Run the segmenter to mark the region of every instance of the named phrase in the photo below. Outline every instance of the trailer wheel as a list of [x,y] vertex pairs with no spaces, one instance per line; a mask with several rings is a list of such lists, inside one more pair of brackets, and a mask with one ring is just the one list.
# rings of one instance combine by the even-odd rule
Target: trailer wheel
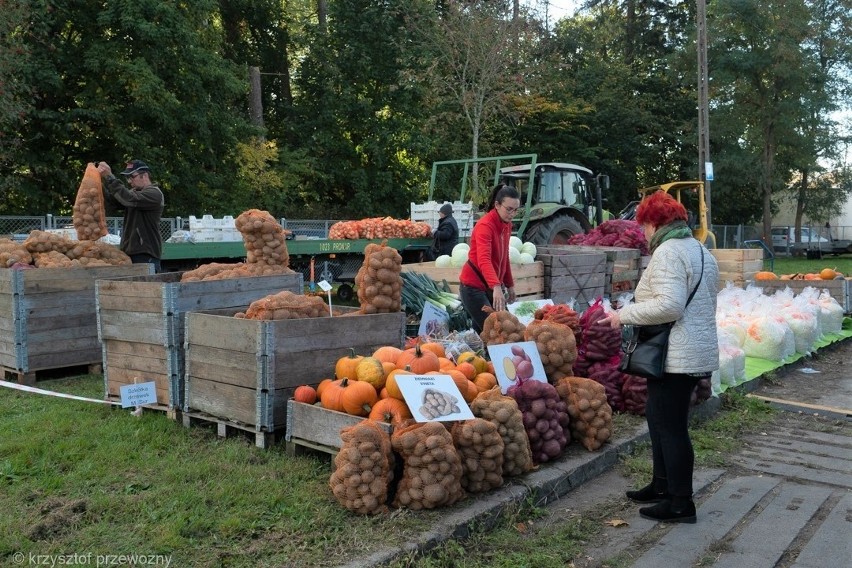
[[549,218],[544,219],[538,222],[533,228],[528,230],[526,240],[530,241],[539,246],[568,244],[568,240],[574,235],[581,234],[585,232],[579,222],[567,215],[556,215]]
[[336,296],[342,301],[348,302],[353,299],[354,295],[354,291],[353,287],[349,284],[341,284],[338,288],[336,292]]

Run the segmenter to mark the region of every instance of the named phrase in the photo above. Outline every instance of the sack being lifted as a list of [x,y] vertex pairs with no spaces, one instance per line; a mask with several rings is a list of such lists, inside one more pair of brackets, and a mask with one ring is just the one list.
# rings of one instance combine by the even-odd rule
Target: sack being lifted
[[73,207],[72,221],[79,241],[93,241],[108,235],[104,198],[100,173],[92,162],[87,167],[77,193],[75,203]]

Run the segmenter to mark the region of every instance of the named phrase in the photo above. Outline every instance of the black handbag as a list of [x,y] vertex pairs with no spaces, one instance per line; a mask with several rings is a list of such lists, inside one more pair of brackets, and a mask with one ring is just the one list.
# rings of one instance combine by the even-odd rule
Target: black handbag
[[[636,325],[623,325],[622,330],[622,340],[621,347],[623,354],[619,366],[619,370],[624,373],[650,379],[661,379],[664,374],[670,333],[675,321],[660,324],[640,326]],[[693,298],[703,277],[704,263],[704,252],[702,247],[702,265],[700,277],[689,297],[685,305],[685,309]]]

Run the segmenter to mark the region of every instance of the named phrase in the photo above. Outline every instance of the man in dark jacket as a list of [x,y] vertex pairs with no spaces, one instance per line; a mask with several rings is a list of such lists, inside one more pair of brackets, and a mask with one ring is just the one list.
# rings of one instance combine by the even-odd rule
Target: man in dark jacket
[[453,249],[458,243],[459,232],[457,223],[453,215],[452,205],[446,202],[439,210],[439,221],[438,225],[433,232],[433,242],[432,246],[426,255],[426,260],[435,260],[438,256],[445,255],[450,255]]
[[132,160],[126,164],[125,170],[121,172],[128,184],[129,188],[114,176],[109,165],[104,162],[99,162],[98,169],[104,181],[103,188],[106,206],[125,210],[121,234],[120,249],[130,257],[133,263],[148,263],[153,265],[156,272],[160,272],[160,260],[162,253],[162,237],[159,226],[164,207],[164,197],[160,188],[150,180],[150,168],[142,160]]

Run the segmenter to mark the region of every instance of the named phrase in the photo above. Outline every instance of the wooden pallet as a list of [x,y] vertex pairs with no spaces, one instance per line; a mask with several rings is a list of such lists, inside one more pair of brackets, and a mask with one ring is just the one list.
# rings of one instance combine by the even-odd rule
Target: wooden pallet
[[194,426],[215,427],[217,436],[222,438],[245,437],[252,439],[255,446],[262,449],[268,449],[283,437],[283,431],[257,431],[254,425],[239,423],[226,420],[201,412],[180,412],[182,424],[188,428]]
[[96,364],[67,366],[38,369],[32,369],[25,371],[0,365],[0,370],[4,380],[16,382],[19,384],[29,386],[35,386],[38,381],[52,379],[74,376],[84,374],[92,374],[99,375],[103,372],[101,363],[94,363]]

